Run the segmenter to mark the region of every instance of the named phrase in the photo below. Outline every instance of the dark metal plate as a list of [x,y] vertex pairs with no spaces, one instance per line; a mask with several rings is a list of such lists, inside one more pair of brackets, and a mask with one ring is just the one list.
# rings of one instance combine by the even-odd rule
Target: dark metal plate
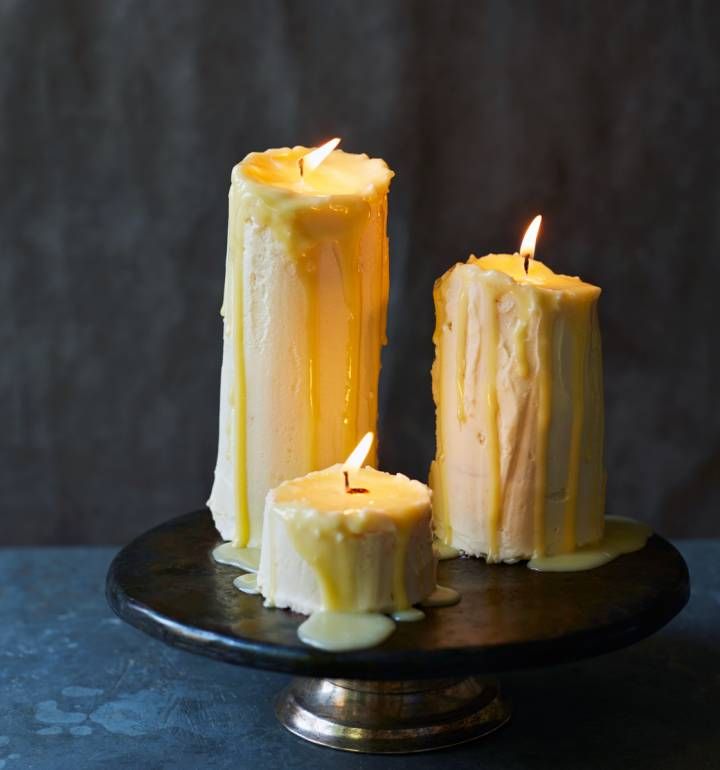
[[425,621],[398,625],[397,631],[379,648],[339,654],[322,652],[301,644],[295,632],[305,616],[263,607],[261,597],[242,594],[231,583],[240,571],[215,563],[209,552],[220,541],[207,509],[173,519],[139,537],[121,551],[111,565],[107,579],[107,596],[112,609],[125,621],[173,646],[233,663],[309,676],[361,679],[399,679],[479,674],[564,662],[608,652],[644,638],[666,624],[683,608],[690,594],[687,566],[678,551],[664,539],[654,535],[643,550],[621,557],[603,567],[580,573],[535,573],[521,564],[488,566],[480,559],[458,559],[440,563],[438,583],[458,589],[463,600],[454,607],[428,610]]

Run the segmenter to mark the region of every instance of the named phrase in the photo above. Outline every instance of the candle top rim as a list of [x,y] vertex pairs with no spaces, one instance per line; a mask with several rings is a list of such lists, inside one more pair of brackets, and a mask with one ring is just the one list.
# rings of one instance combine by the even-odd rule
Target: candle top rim
[[540,260],[532,259],[529,262],[527,275],[524,269],[524,257],[518,253],[510,254],[500,254],[492,253],[481,257],[470,255],[465,265],[479,268],[484,272],[496,272],[516,285],[531,287],[538,289],[558,292],[585,293],[597,296],[601,291],[600,287],[584,281],[579,276],[572,276],[556,273]]
[[341,463],[313,472],[298,478],[285,481],[269,492],[266,502],[287,519],[300,515],[328,528],[337,528],[359,533],[394,527],[397,521],[425,515],[431,503],[431,492],[427,485],[401,474],[391,474],[368,466],[349,471],[351,486],[367,488],[368,493],[348,494],[345,490]]
[[280,195],[323,198],[351,196],[372,197],[386,193],[394,173],[382,158],[371,158],[366,154],[350,153],[340,149],[334,149],[316,169],[307,170],[301,175],[299,161],[314,149],[298,145],[294,147],[272,148],[262,152],[251,152],[232,169],[231,180],[233,184],[256,185],[273,191]]

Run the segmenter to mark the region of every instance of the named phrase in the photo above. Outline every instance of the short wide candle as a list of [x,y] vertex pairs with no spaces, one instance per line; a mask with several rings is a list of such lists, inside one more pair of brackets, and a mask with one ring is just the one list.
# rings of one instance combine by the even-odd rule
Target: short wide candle
[[577,546],[601,539],[604,519],[603,406],[600,336],[596,308],[600,289],[575,278],[556,274],[541,262],[530,260],[526,274],[523,256],[495,254],[454,266],[436,284],[434,293],[437,322],[434,340],[437,352],[432,374],[437,416],[437,454],[431,468],[435,529],[440,540],[468,554],[486,556],[489,562],[514,560],[573,551]]
[[267,491],[283,480],[326,466],[347,453],[366,431],[375,429],[381,347],[385,340],[388,289],[387,192],[392,173],[382,160],[337,151],[295,147],[250,154],[233,169],[229,200],[229,218],[224,303],[224,344],[221,376],[219,442],[214,484],[208,503],[221,536],[239,547],[260,547],[264,502]]
[[350,488],[344,485],[343,465],[339,464],[278,485],[267,497],[258,584],[267,606],[286,607],[307,614],[320,611],[339,612],[388,612],[403,610],[424,599],[434,591],[436,564],[432,543],[430,491],[426,485],[401,475],[392,475],[367,467],[349,472]]

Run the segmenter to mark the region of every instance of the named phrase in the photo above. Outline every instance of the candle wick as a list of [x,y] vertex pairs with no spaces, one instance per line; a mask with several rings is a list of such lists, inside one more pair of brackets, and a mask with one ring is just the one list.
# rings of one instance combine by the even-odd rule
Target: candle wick
[[304,159],[302,156],[298,161],[298,162],[300,173],[301,178],[304,177]]
[[349,476],[348,471],[343,471],[344,480],[346,493],[351,494],[355,494],[368,493],[368,489],[357,487],[350,487],[349,482]]
[[524,256],[524,270],[526,274],[528,274],[530,257],[527,253]]

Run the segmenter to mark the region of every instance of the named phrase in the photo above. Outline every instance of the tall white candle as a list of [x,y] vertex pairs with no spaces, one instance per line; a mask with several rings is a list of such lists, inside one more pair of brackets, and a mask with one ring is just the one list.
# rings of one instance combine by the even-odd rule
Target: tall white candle
[[218,454],[214,485],[208,503],[222,537],[240,547],[260,547],[265,494],[282,481],[331,464],[338,457],[348,453],[366,431],[375,429],[380,355],[385,336],[388,289],[387,192],[392,173],[382,160],[335,150],[297,147],[250,154],[233,169],[230,192],[226,276],[223,306],[224,340],[221,380]]

